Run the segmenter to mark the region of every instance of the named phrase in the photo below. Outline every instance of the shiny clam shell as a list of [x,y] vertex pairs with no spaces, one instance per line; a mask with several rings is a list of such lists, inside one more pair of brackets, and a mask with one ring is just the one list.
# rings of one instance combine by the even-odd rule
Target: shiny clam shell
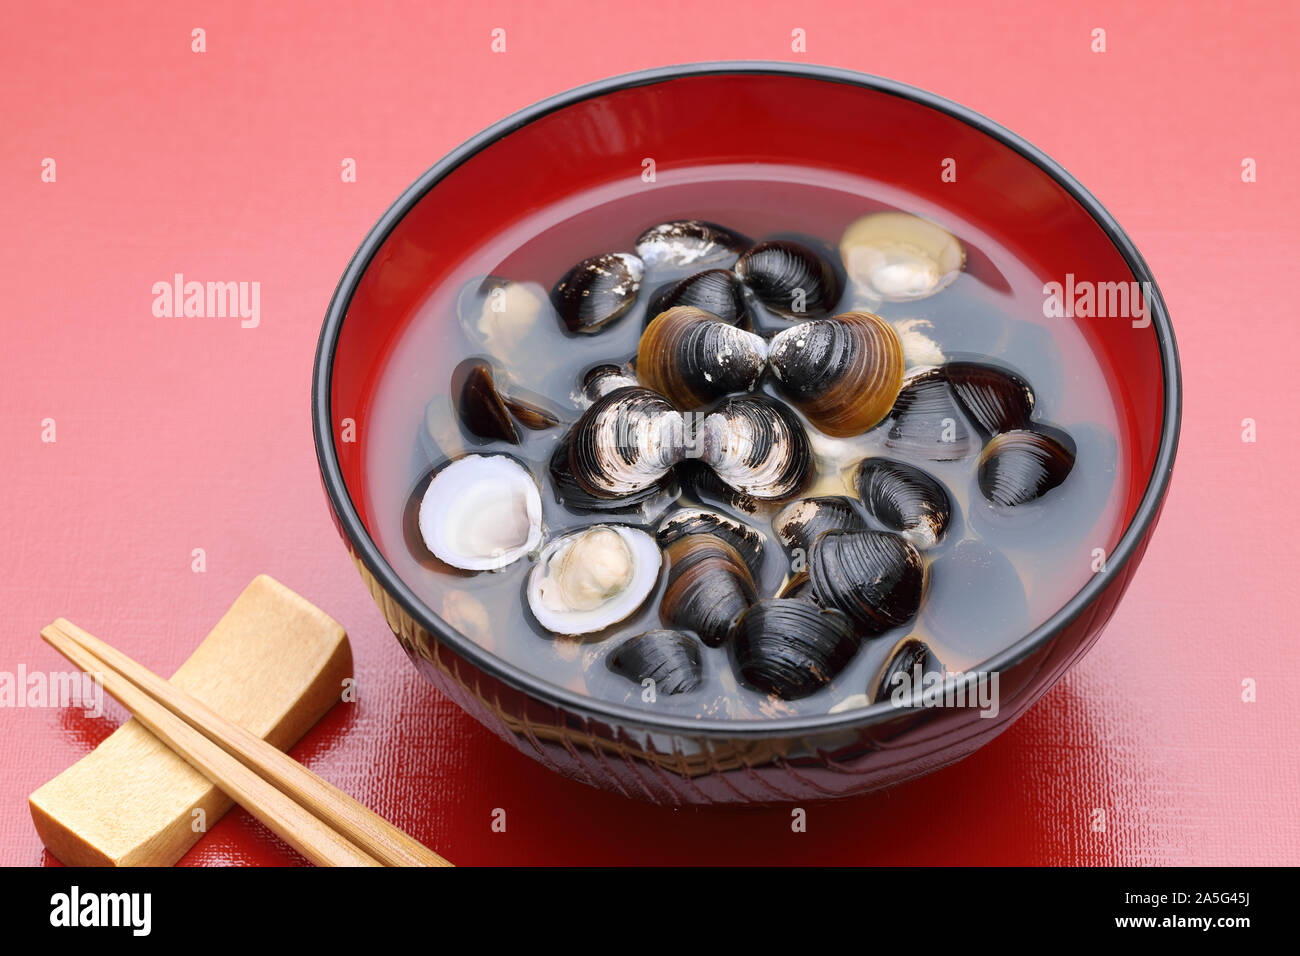
[[737,625],[733,651],[738,670],[745,681],[756,688],[789,700],[805,697],[824,687],[845,668],[862,644],[848,616],[837,610],[828,610],[802,600],[774,598],[758,602],[744,614]]
[[848,437],[861,434],[880,422],[892,409],[904,381],[904,361],[901,340],[888,322],[869,312],[849,312],[830,318],[800,323],[780,332],[768,344],[769,365],[783,394],[822,432],[835,437]]
[[550,300],[568,332],[589,334],[598,332],[628,311],[636,300],[644,272],[642,260],[628,253],[605,253],[584,260],[576,265],[558,281],[551,291]]
[[720,479],[733,488],[757,499],[778,501],[797,496],[811,479],[813,470],[812,452],[802,425],[788,409],[763,395],[729,400],[704,418],[701,457]]
[[712,647],[722,646],[730,637],[737,620],[756,599],[756,588],[748,565],[743,556],[728,542],[714,534],[691,534],[672,541],[665,550],[669,565],[667,581],[660,605],[660,617],[665,626],[681,628],[696,632],[704,643]]
[[757,575],[761,566],[766,539],[763,533],[745,523],[722,513],[702,508],[682,508],[666,514],[660,522],[656,531],[656,538],[661,548],[666,548],[674,542],[688,535],[701,534],[712,534],[732,545],[742,557],[753,575]]
[[756,386],[765,369],[767,350],[766,343],[761,337],[731,325],[700,309],[680,305],[661,313],[650,322],[640,339],[636,364],[637,378],[646,386],[662,394],[681,410],[699,408],[726,394],[750,391]]
[[730,266],[750,243],[747,238],[721,225],[701,220],[675,220],[646,228],[638,237],[635,244],[635,251],[648,268],[658,270],[690,268],[703,268],[709,266]]
[[813,542],[823,533],[833,530],[867,530],[868,525],[853,502],[845,496],[822,496],[795,500],[786,506],[773,518],[773,528],[777,538],[788,553],[803,552],[805,557]]
[[703,663],[699,644],[688,635],[676,630],[654,629],[628,639],[620,644],[611,652],[606,661],[609,670],[638,685],[651,680],[656,695],[672,695],[689,693],[697,689],[703,681]]
[[979,459],[977,478],[981,492],[993,504],[1004,507],[1018,506],[1039,498],[1065,481],[1073,467],[1075,459],[1075,443],[1061,430],[1039,426],[1033,430],[1013,430],[995,436],[985,447]]
[[809,551],[808,568],[813,592],[821,606],[842,610],[865,633],[876,633],[904,624],[913,618],[920,607],[925,583],[925,568],[918,550],[898,534],[868,530],[864,531],[828,531],[814,541]]
[[580,488],[595,498],[617,499],[643,491],[661,481],[680,458],[683,427],[682,417],[664,397],[646,388],[625,387],[609,392],[594,402],[574,425],[568,437],[569,474]]
[[748,328],[749,322],[743,284],[733,271],[726,269],[714,269],[694,274],[662,288],[651,298],[646,317],[651,318],[672,308],[686,306],[700,309],[729,324]]
[[913,465],[885,458],[869,458],[862,461],[855,472],[854,483],[863,507],[884,528],[898,533],[921,549],[933,547],[946,531],[952,515],[951,498],[942,484],[932,476]]
[[786,240],[774,240],[759,243],[747,251],[735,265],[735,272],[763,305],[775,313],[791,318],[812,318],[829,315],[838,303],[843,291],[841,279],[830,264],[816,250],[797,242]]

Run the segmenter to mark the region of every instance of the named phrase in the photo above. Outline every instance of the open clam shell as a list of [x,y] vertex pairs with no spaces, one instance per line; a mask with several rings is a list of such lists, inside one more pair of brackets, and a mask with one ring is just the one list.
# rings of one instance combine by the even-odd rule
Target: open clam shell
[[638,493],[660,482],[681,456],[684,427],[682,417],[667,399],[652,390],[638,387],[624,387],[606,393],[587,409],[571,429],[568,439],[568,473],[584,492],[594,498],[617,499]]
[[545,546],[529,576],[526,589],[528,605],[534,617],[543,628],[556,634],[575,635],[597,632],[623,621],[639,609],[656,587],[662,564],[662,555],[652,536],[642,530],[623,525],[590,525],[552,541]]
[[745,494],[761,500],[778,501],[796,496],[806,487],[813,474],[812,451],[801,423],[786,407],[764,396],[752,396],[728,401],[705,417],[702,428],[702,459],[723,482]]
[[498,570],[538,548],[542,537],[542,510],[539,488],[531,473],[519,461],[504,455],[466,455],[443,466],[431,479],[419,506],[418,527],[423,543],[436,558],[453,567],[471,571]]
[[952,283],[962,271],[966,255],[963,246],[951,233],[934,223],[916,216],[900,212],[880,212],[861,217],[847,227],[840,241],[841,258],[853,285],[869,296],[887,301],[909,301],[933,295]]

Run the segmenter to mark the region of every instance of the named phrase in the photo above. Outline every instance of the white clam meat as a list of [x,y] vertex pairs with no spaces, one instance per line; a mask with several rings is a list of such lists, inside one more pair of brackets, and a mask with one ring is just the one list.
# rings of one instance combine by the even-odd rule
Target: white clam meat
[[600,631],[629,617],[644,603],[656,586],[661,569],[662,555],[653,537],[645,531],[622,525],[594,525],[554,540],[545,547],[531,573],[527,584],[527,599],[533,615],[542,627],[557,634],[574,635]]
[[962,244],[948,231],[926,219],[900,212],[881,212],[858,218],[847,227],[840,241],[840,250],[845,269],[856,290],[868,296],[887,301],[907,301],[933,295],[954,281],[964,266],[966,254]]

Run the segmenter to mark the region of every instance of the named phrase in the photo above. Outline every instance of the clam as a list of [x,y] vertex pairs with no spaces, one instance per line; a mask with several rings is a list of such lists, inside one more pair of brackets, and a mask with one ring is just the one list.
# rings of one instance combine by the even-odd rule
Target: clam
[[778,591],[775,597],[801,600],[814,604],[818,604],[812,591],[810,575],[806,569],[793,574],[786,580]]
[[821,606],[842,610],[863,632],[877,633],[912,620],[920,606],[925,583],[925,568],[917,548],[893,532],[868,531],[828,531],[814,541],[809,552],[808,567],[813,593]]
[[662,563],[662,555],[652,536],[645,531],[627,526],[597,524],[550,541],[541,552],[527,582],[527,601],[534,617],[543,628],[556,634],[575,635],[601,631],[629,617],[644,603],[656,586]]
[[753,575],[757,575],[761,565],[766,539],[762,532],[727,515],[714,511],[698,508],[682,508],[665,515],[656,530],[656,538],[661,548],[666,548],[674,542],[689,535],[702,534],[713,534],[732,545],[741,556]]
[[778,501],[796,496],[811,480],[813,469],[811,448],[801,423],[786,407],[763,396],[730,399],[704,418],[701,439],[703,461],[729,486],[756,499]]
[[435,557],[453,567],[473,571],[501,569],[536,549],[542,538],[542,513],[540,493],[532,474],[515,459],[502,455],[467,455],[448,463],[435,473],[422,498],[418,515],[418,528],[424,544]]
[[952,506],[950,497],[941,483],[929,474],[912,465],[886,458],[867,458],[860,463],[855,474],[854,483],[863,507],[884,529],[896,532],[921,549],[933,547],[943,535],[951,518]]
[[730,266],[750,243],[749,239],[725,227],[703,220],[677,220],[649,227],[638,236],[635,246],[636,253],[649,269],[662,270],[710,266]]
[[885,446],[896,451],[934,461],[950,461],[962,459],[976,453],[983,446],[984,436],[958,399],[942,368],[920,368],[907,376],[896,400],[885,421]]
[[852,501],[844,496],[824,496],[797,500],[784,507],[773,519],[773,528],[777,538],[790,555],[800,551],[806,556],[813,542],[822,534],[831,530],[867,530],[868,525]]
[[620,496],[594,495],[588,491],[575,479],[570,462],[570,436],[566,435],[558,442],[550,459],[548,468],[552,487],[557,500],[571,511],[582,513],[636,513],[645,521],[668,507],[680,495],[674,473],[670,470],[657,480],[635,491]]
[[584,260],[573,267],[551,290],[551,301],[565,327],[572,333],[596,333],[629,310],[637,297],[644,271],[643,263],[637,256],[626,253],[605,253]]
[[[583,376],[581,394],[580,398],[585,400],[588,404],[617,389],[638,384],[635,374],[628,366],[606,363],[590,368]],[[575,400],[579,400],[579,396],[575,396]]]
[[918,702],[926,682],[935,680],[935,674],[941,681],[946,675],[946,669],[932,649],[922,640],[909,636],[902,639],[873,678],[869,686],[873,701],[893,700],[896,706],[906,706]]
[[977,477],[981,492],[993,504],[1005,507],[1013,507],[1037,499],[1065,481],[1074,465],[1076,448],[1073,440],[1061,430],[1040,426],[1032,430],[1012,430],[995,436],[985,447],[979,459]]
[[498,440],[520,445],[520,437],[515,425],[515,420],[528,429],[541,430],[558,425],[558,418],[537,404],[503,394],[497,386],[492,366],[484,360],[471,358],[460,363],[454,371],[451,380],[451,396],[461,427],[476,442]]
[[960,242],[948,231],[929,221],[902,212],[880,212],[861,217],[850,224],[843,234],[840,243],[841,257],[851,282],[869,296],[888,301],[907,301],[930,296],[951,284],[961,272],[965,262],[965,251]]
[[684,427],[682,417],[664,397],[649,389],[638,387],[624,387],[607,393],[593,403],[571,429],[568,440],[568,474],[585,493],[593,498],[616,499],[640,492],[662,481],[681,456]]
[[828,610],[801,600],[774,598],[758,602],[744,614],[737,625],[733,651],[739,674],[752,686],[787,700],[805,697],[824,687],[843,670],[862,644],[849,617],[837,610]]
[[673,695],[692,692],[700,686],[703,680],[703,663],[699,644],[690,636],[674,630],[654,629],[628,639],[612,651],[605,662],[609,670],[638,685],[652,680],[655,694]]
[[672,308],[686,306],[700,309],[731,325],[748,327],[748,315],[743,284],[734,272],[728,269],[712,269],[692,275],[659,289],[650,300],[646,317],[651,318]]
[[661,313],[650,322],[640,339],[636,364],[637,375],[642,384],[660,393],[682,410],[698,408],[726,394],[753,390],[763,374],[766,362],[766,342],[759,336],[731,325],[700,309],[679,305]]
[[495,358],[511,367],[525,354],[539,329],[542,312],[549,311],[545,289],[534,283],[518,282],[496,276],[488,276],[470,281],[461,291],[457,301],[457,313],[461,326],[469,340]]
[[1035,403],[1035,395],[1029,383],[1010,370],[986,363],[961,361],[949,363],[943,367],[943,373],[964,408],[985,433],[991,435],[1010,430],[1027,428]]
[[831,265],[816,251],[800,243],[786,240],[774,240],[757,244],[744,254],[735,265],[735,272],[762,304],[772,311],[787,317],[802,318],[825,316],[833,311],[842,294],[842,281]]
[[698,459],[688,459],[679,463],[673,471],[683,493],[699,503],[725,508],[751,515],[759,513],[764,508],[764,502],[727,484],[709,467]]
[[721,646],[731,635],[737,620],[756,599],[756,588],[749,568],[744,558],[730,543],[715,534],[693,534],[684,536],[670,543],[665,550],[669,565],[667,580],[660,606],[660,619],[665,626],[692,630],[709,647]]
[[903,349],[896,331],[884,320],[869,312],[849,312],[830,318],[800,323],[778,333],[769,343],[769,365],[783,394],[821,431],[837,438],[862,434],[882,420],[894,405],[903,383]]

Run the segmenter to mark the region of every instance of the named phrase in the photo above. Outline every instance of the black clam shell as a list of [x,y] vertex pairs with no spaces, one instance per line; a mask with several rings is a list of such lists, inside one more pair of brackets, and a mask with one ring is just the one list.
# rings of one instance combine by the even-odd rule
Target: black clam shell
[[655,536],[662,550],[687,535],[700,534],[714,534],[733,546],[744,560],[752,575],[757,576],[761,567],[766,538],[762,532],[727,515],[704,509],[690,508],[671,512],[661,520]]
[[783,501],[797,496],[810,482],[816,468],[810,443],[801,421],[787,406],[764,395],[753,395],[727,400],[705,418],[706,438],[703,459],[722,481],[743,493],[763,501]]
[[920,547],[931,547],[941,539],[948,526],[952,512],[951,498],[942,484],[931,475],[912,465],[886,458],[867,458],[860,463],[855,474],[855,486],[864,509],[885,529],[899,533]]
[[827,610],[802,600],[773,598],[758,602],[744,614],[737,625],[733,651],[739,674],[751,686],[788,700],[805,697],[824,687],[842,671],[860,648],[861,640],[849,618],[837,610]]
[[613,650],[605,661],[609,670],[638,685],[647,680],[653,681],[656,694],[671,695],[689,693],[697,689],[703,681],[703,664],[700,646],[693,638],[676,630],[654,629],[628,639]]
[[657,481],[631,494],[615,497],[592,495],[574,477],[570,462],[570,436],[566,435],[559,440],[548,464],[552,488],[559,503],[569,510],[578,513],[628,513],[640,511],[648,504],[660,498],[676,498],[678,491],[674,474],[670,471]]
[[688,306],[700,309],[727,323],[745,328],[750,327],[743,283],[731,269],[713,269],[698,273],[657,289],[651,299],[646,315],[647,323],[663,312],[678,306]]
[[868,690],[873,702],[896,699],[901,707],[916,702],[924,686],[918,682],[918,675],[923,682],[931,674],[945,675],[946,668],[928,644],[921,640],[909,636],[900,642],[872,680]]
[[757,498],[727,484],[710,468],[699,459],[689,459],[679,463],[675,468],[675,475],[683,493],[700,504],[730,509],[750,515],[758,514],[764,504]]
[[636,300],[644,269],[640,259],[628,253],[605,253],[584,260],[573,267],[552,289],[550,295],[552,305],[569,332],[588,334],[599,332],[607,325],[627,312]]
[[968,413],[988,436],[1010,430],[1028,428],[1035,403],[1035,395],[1029,383],[1011,370],[983,362],[953,361],[943,366],[943,371],[957,398]]
[[930,368],[908,375],[884,423],[886,448],[934,461],[949,461],[963,459],[977,453],[984,443],[985,437],[958,399],[942,368]]
[[781,510],[773,519],[773,529],[778,539],[789,555],[801,550],[806,556],[814,541],[823,533],[833,530],[868,530],[868,525],[855,504],[846,496],[822,496],[796,500]]
[[802,244],[786,240],[774,240],[757,244],[742,256],[735,266],[735,271],[764,306],[781,315],[794,318],[814,318],[829,315],[835,308],[843,291],[842,280],[830,263],[816,251]]
[[683,536],[664,549],[670,566],[660,606],[660,619],[664,625],[694,631],[708,647],[721,646],[730,638],[738,619],[757,599],[755,585],[747,564],[739,552],[726,541],[712,533]]
[[916,548],[899,535],[890,532],[868,531],[828,531],[814,541],[809,552],[808,566],[813,592],[821,606],[842,610],[866,633],[878,633],[906,623],[914,617],[920,606],[925,584],[924,564]]
[[977,478],[981,492],[993,504],[1004,507],[1015,507],[1037,499],[1065,481],[1073,467],[1076,453],[1075,443],[1064,431],[1039,425],[1032,430],[1013,430],[995,436],[986,446],[979,459]]
[[475,445],[498,440],[520,445],[520,438],[503,397],[497,389],[491,364],[481,359],[471,358],[462,362],[454,369],[451,379],[450,392],[454,407],[463,432]]
[[568,472],[574,482],[591,498],[624,498],[661,482],[681,453],[678,448],[658,448],[657,452],[663,460],[648,460],[642,440],[664,415],[680,417],[668,400],[650,389],[632,386],[613,390],[594,401],[574,425],[568,436]]
[[683,411],[699,408],[729,393],[751,391],[758,383],[766,368],[766,343],[760,337],[720,320],[704,310],[687,306],[678,306],[658,314],[644,331],[639,342],[636,362],[637,376],[644,385],[662,394]]
[[718,224],[702,220],[676,220],[649,227],[637,237],[635,251],[648,268],[662,270],[716,266],[727,267],[733,264],[742,252],[751,244],[751,240],[739,233]]

